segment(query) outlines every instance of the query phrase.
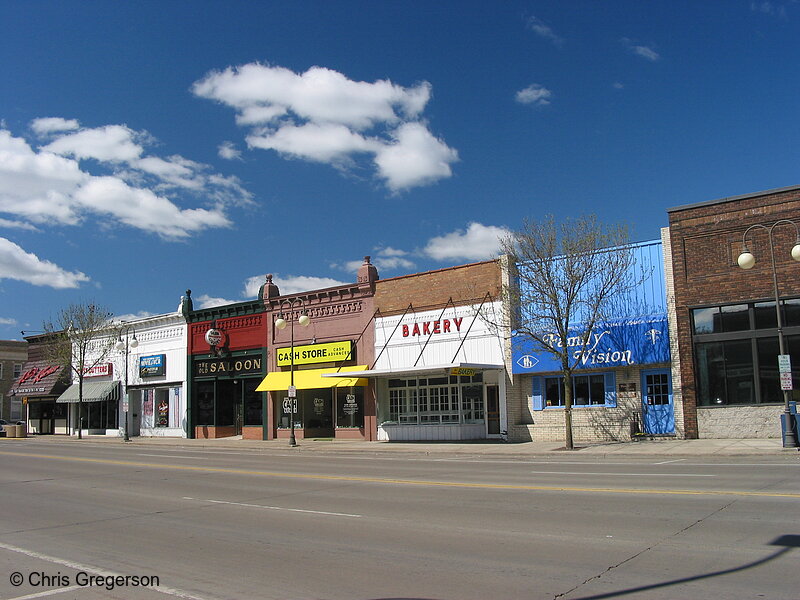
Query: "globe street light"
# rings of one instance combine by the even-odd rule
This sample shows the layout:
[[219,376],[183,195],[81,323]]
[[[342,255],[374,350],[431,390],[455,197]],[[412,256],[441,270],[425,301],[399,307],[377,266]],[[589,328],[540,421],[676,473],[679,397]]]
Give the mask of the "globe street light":
[[[285,329],[288,323],[290,326],[290,354],[291,358],[290,367],[290,385],[288,391],[288,396],[290,407],[290,436],[289,445],[292,447],[296,446],[295,429],[295,413],[296,391],[294,384],[294,320],[291,315],[295,308],[299,306],[301,313],[296,320],[301,326],[305,327],[309,325],[310,319],[305,313],[304,301],[300,298],[296,298],[291,300],[286,299],[281,301],[278,316],[274,324],[279,331]],[[288,319],[284,318],[283,307],[287,306],[289,310]]]
[[[136,339],[134,327],[126,326],[120,330],[118,340],[114,347],[119,351],[124,350],[125,364],[125,380],[123,409],[125,414],[124,437],[125,442],[130,442],[128,420],[129,407],[128,388],[128,369],[129,353],[130,349],[138,347],[138,340]],[[122,338],[124,333],[125,339]],[[131,339],[131,331],[133,336]]]
[[[779,346],[779,351],[782,356],[787,354],[784,340],[782,311],[780,305],[776,264],[774,255],[773,230],[780,224],[790,225],[794,227],[796,235],[796,241],[790,252],[792,258],[800,263],[800,230],[795,222],[785,219],[774,222],[770,227],[760,224],[751,225],[743,234],[743,249],[737,260],[738,266],[746,271],[754,267],[756,261],[755,257],[749,250],[747,244],[747,234],[755,228],[767,230],[770,250],[773,285],[777,322]],[[790,390],[783,389],[784,398],[783,429],[783,448],[797,448],[798,444],[794,424],[790,410]]]

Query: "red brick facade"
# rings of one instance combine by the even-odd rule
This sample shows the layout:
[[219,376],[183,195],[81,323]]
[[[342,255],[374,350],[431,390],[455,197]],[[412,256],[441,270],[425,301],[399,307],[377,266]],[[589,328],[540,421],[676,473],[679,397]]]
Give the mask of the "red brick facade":
[[487,261],[381,280],[377,282],[375,294],[375,306],[383,316],[402,313],[412,302],[416,311],[426,310],[443,306],[451,299],[455,305],[479,303],[488,291],[494,301],[500,298],[502,289],[500,265],[498,261]]
[[[773,299],[774,295],[768,236],[766,231],[759,229],[751,231],[747,239],[748,250],[758,258],[755,267],[747,272],[738,267],[737,258],[742,251],[742,237],[748,227],[757,224],[769,226],[782,219],[790,219],[800,224],[800,186],[797,186],[670,209],[669,217],[674,283],[674,297],[677,320],[678,344],[680,355],[685,437],[698,438],[697,404],[690,313],[692,308]],[[795,228],[788,224],[775,227],[773,235],[779,290],[781,298],[800,296],[800,264],[792,260],[789,253],[796,240]]]

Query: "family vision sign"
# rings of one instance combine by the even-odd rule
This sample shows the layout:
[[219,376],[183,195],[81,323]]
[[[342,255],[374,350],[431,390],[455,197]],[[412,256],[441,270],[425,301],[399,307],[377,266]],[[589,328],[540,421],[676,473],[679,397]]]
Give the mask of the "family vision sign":
[[[577,369],[600,369],[604,368],[663,363],[669,362],[670,358],[668,327],[666,316],[652,317],[603,322],[598,324],[587,334],[586,330],[576,327],[571,331],[566,343],[573,361],[577,361]],[[515,337],[512,343],[513,373],[534,373],[560,371],[561,365],[555,356],[530,339]],[[563,345],[559,337],[553,333],[543,335],[544,341],[559,350]]]

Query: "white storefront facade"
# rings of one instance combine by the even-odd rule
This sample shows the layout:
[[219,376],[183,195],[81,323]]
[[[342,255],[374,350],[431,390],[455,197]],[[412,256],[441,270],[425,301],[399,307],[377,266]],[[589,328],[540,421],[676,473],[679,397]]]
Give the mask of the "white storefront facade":
[[[186,437],[186,343],[187,327],[183,314],[176,312],[122,323],[97,340],[96,348],[107,348],[111,341],[111,348],[101,360],[84,375],[81,410],[78,401],[78,380],[74,377],[72,385],[55,401],[60,404],[69,403],[69,430],[75,436],[81,427],[83,435],[125,436],[126,427],[129,436]],[[89,354],[86,364],[95,364],[97,356]]]
[[375,323],[375,367],[359,375],[371,377],[376,383],[378,440],[455,440],[504,438],[507,430],[505,403],[507,377],[502,340],[493,324],[501,313],[499,302],[456,306],[452,304],[441,309],[376,318]]

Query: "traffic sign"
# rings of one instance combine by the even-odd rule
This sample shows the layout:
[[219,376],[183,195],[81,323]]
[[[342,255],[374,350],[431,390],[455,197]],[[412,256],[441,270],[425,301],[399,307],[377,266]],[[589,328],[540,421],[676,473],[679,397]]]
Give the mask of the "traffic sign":
[[793,380],[791,372],[781,372],[780,374],[781,386],[781,390],[786,391],[791,391],[793,388]]
[[791,373],[791,362],[790,355],[778,355],[778,364],[780,373]]

